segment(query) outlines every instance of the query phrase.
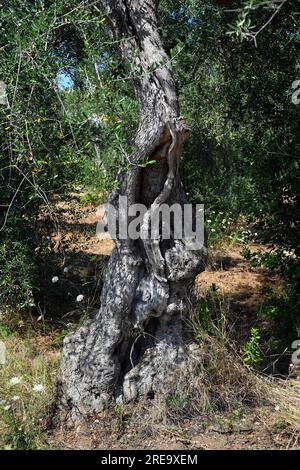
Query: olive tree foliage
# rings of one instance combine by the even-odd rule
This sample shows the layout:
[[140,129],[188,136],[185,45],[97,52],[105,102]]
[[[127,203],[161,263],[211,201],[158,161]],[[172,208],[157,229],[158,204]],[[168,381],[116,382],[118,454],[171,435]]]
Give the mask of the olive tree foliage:
[[181,51],[176,57],[174,68],[179,90],[182,113],[194,130],[183,151],[183,178],[192,200],[205,202],[206,215],[215,231],[210,233],[210,239],[230,234],[226,221],[244,216],[256,239],[269,244],[272,250],[269,255],[255,255],[251,259],[284,275],[286,283],[283,294],[272,304],[266,307],[268,324],[273,321],[272,334],[279,338],[285,349],[298,334],[299,320],[299,210],[299,135],[299,78],[300,74],[299,37],[300,16],[298,1],[278,2],[228,2],[222,9],[217,5],[221,2],[185,2],[184,6],[173,1],[168,3],[178,13],[171,15],[168,7],[162,9],[163,37],[171,52],[177,43]]
[[[94,7],[95,2],[89,1],[12,1],[0,11],[0,36],[0,123],[0,194],[0,255],[1,259],[0,278],[1,287],[0,302],[2,307],[14,306],[24,310],[33,309],[40,302],[41,270],[44,276],[44,256],[47,251],[47,235],[39,223],[41,210],[50,216],[53,228],[56,232],[60,230],[53,203],[58,193],[61,197],[77,184],[99,185],[99,191],[104,193],[113,186],[120,159],[116,149],[122,145],[127,134],[135,122],[135,106],[132,94],[126,82],[119,80],[123,73],[119,60],[115,60],[111,39],[104,25],[104,19]],[[96,160],[95,144],[101,142],[101,166]],[[131,116],[127,127],[123,126],[123,114]],[[106,171],[102,171],[103,162],[107,162]]]

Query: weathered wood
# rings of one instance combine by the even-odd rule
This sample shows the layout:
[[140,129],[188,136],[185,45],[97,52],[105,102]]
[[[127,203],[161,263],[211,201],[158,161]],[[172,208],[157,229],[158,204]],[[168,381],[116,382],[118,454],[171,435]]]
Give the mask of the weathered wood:
[[[128,401],[143,396],[152,396],[165,393],[171,388],[178,370],[183,370],[187,365],[191,340],[184,321],[193,298],[195,276],[205,268],[206,247],[199,251],[189,251],[188,240],[171,240],[167,243],[160,243],[156,240],[118,240],[112,253],[102,293],[100,312],[85,325],[66,337],[64,343],[61,374],[61,401],[74,415],[101,410],[111,398]],[[139,127],[129,147],[135,150],[127,156],[129,163],[127,171],[119,173],[119,189],[111,194],[109,201],[117,207],[119,195],[127,195],[129,204],[144,203],[148,209],[143,220],[141,232],[147,233],[149,217],[164,203],[169,204],[178,203],[182,205],[187,202],[179,174],[179,158],[182,145],[191,130],[180,116],[178,98],[170,61],[164,50],[159,34],[154,0],[112,0],[102,2],[102,8],[109,8],[109,23],[118,45],[120,55],[133,75],[133,84],[139,107]],[[157,160],[155,165],[138,165],[148,160]]]

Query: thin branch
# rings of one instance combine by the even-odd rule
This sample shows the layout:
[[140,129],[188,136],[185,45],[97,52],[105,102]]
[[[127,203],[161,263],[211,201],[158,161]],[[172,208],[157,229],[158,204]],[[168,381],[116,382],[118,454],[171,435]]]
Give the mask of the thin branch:
[[257,46],[257,36],[271,23],[274,18],[279,12],[282,7],[287,1],[288,0],[283,0],[280,5],[276,8],[274,12],[268,20],[257,32],[253,33],[246,33],[244,34],[246,37],[250,37],[254,42],[256,48]]
[[8,207],[2,227],[0,229],[0,233],[5,228],[7,221],[10,210],[13,204],[15,199],[16,199],[18,193],[26,178],[24,175],[23,178],[19,184],[18,187],[15,192],[12,198]]

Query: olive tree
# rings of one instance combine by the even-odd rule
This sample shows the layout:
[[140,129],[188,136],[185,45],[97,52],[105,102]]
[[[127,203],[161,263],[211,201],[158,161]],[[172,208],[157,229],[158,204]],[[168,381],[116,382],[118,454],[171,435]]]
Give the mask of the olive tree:
[[[180,240],[174,238],[174,227],[171,223],[171,236],[169,240],[159,240],[149,237],[141,237],[135,240],[118,237],[110,259],[102,293],[100,311],[85,324],[65,338],[63,352],[61,378],[61,391],[62,401],[75,415],[101,410],[111,398],[128,401],[144,396],[153,397],[165,393],[173,387],[188,365],[192,347],[186,320],[193,300],[195,276],[204,269],[206,252],[204,244],[198,249],[191,249],[192,239],[184,235]],[[170,206],[177,202],[181,207],[188,202],[180,179],[179,162],[182,145],[191,131],[180,115],[177,91],[172,72],[172,64],[164,49],[159,33],[156,0],[109,0],[100,2],[99,13],[104,14],[120,56],[131,78],[139,108],[139,121],[136,133],[129,144],[125,157],[127,162],[126,169],[120,170],[118,177],[118,188],[110,194],[109,202],[118,210],[119,196],[127,196],[128,206],[142,202],[147,208],[140,225],[141,234],[148,232],[151,216],[155,216],[163,204]]]

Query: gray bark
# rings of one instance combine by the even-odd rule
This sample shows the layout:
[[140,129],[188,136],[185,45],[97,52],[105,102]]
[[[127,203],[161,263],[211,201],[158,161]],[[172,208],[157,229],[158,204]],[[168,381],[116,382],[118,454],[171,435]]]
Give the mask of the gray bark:
[[[102,409],[110,399],[129,401],[144,396],[153,397],[170,391],[180,372],[186,368],[189,360],[191,345],[191,339],[185,322],[193,299],[195,277],[205,267],[206,247],[199,251],[190,251],[187,239],[159,243],[153,240],[119,240],[111,256],[102,293],[100,312],[85,325],[64,339],[61,373],[61,403],[75,416]],[[130,146],[134,151],[127,156],[129,163],[127,171],[119,173],[119,189],[110,195],[110,202],[117,207],[119,194],[128,196],[128,204],[143,203],[149,208],[144,217],[141,231],[146,231],[148,218],[162,204],[187,203],[179,174],[179,158],[182,145],[190,130],[179,114],[178,98],[170,61],[164,50],[158,31],[155,0],[112,0],[101,3],[109,9],[109,21],[114,37],[118,42],[119,52],[126,65],[134,70],[133,84],[139,107],[139,126]],[[149,160],[156,160],[156,164],[143,166],[138,165]]]

